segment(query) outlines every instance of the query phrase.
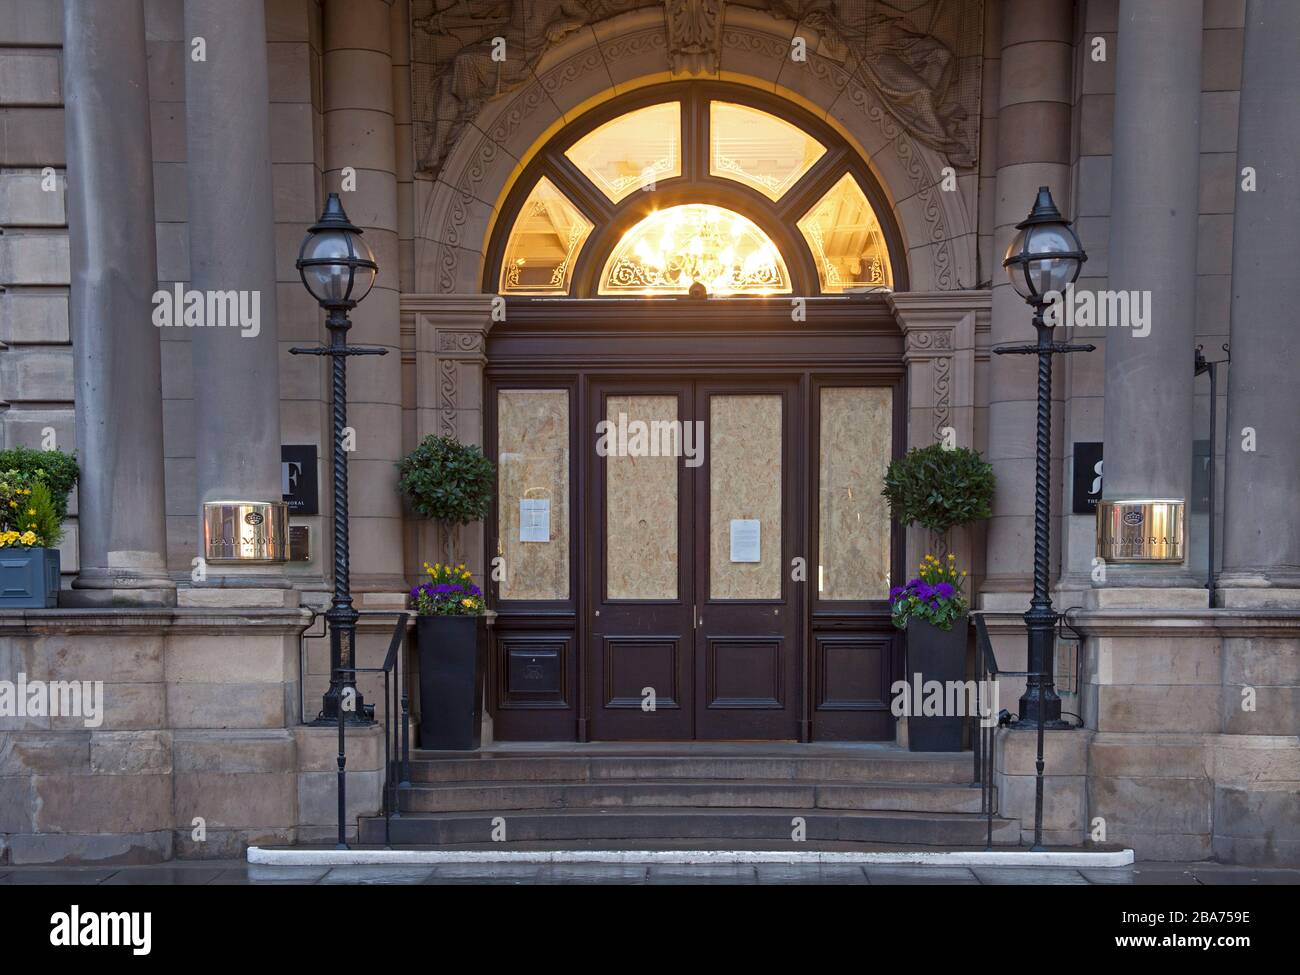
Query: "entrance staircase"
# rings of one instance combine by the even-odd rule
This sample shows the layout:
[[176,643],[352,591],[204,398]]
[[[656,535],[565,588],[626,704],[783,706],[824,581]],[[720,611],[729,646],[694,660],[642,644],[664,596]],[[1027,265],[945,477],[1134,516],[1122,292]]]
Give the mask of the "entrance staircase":
[[[853,849],[947,848],[984,849],[987,821],[980,811],[980,788],[972,783],[972,755],[915,753],[882,744],[693,743],[497,744],[475,753],[412,751],[410,786],[399,789],[399,813],[390,820],[392,845],[450,849]],[[1020,838],[1018,822],[994,817],[994,844],[1015,846]],[[383,845],[385,820],[380,816],[360,819],[360,842]],[[801,819],[804,839],[795,839]]]

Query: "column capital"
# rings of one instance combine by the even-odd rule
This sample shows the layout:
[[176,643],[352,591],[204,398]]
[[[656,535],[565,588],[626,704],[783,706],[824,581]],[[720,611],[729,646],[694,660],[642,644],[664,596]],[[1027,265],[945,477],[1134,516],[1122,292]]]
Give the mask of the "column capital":
[[904,336],[904,361],[948,355],[975,349],[976,331],[988,329],[991,318],[991,291],[982,289],[945,292],[891,293],[885,298]]

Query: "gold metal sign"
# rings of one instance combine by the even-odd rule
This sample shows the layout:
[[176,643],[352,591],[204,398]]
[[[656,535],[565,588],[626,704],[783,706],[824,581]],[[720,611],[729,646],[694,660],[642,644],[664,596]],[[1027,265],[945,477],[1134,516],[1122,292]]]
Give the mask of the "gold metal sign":
[[1184,561],[1184,502],[1180,500],[1154,500],[1100,501],[1097,506],[1096,539],[1096,554],[1109,563],[1180,563]]
[[205,503],[203,513],[204,549],[206,559],[211,562],[232,562],[251,563],[286,562],[289,557],[288,508],[284,502],[217,501]]

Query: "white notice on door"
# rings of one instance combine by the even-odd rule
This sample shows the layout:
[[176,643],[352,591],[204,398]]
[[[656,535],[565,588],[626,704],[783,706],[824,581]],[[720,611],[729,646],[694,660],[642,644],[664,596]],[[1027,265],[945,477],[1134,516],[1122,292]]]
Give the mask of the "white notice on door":
[[730,561],[734,563],[760,563],[760,519],[731,519],[730,524]]
[[550,542],[550,499],[525,499],[520,500],[519,542]]

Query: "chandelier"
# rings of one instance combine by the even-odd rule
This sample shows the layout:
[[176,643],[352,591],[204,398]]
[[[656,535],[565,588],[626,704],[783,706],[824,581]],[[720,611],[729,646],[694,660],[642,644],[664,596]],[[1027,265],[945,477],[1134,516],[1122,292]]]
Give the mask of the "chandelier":
[[614,249],[600,278],[600,295],[637,294],[688,294],[696,284],[712,295],[791,293],[790,279],[782,257],[770,238],[751,220],[735,212],[710,204],[683,204],[652,213],[630,229]]

